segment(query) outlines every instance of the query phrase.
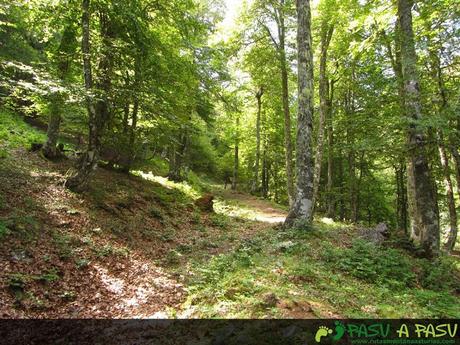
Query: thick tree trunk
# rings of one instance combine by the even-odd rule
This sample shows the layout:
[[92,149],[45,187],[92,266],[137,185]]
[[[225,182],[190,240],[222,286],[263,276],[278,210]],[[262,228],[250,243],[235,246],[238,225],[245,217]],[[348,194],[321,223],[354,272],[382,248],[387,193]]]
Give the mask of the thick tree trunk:
[[311,32],[311,13],[309,0],[297,0],[297,37],[298,59],[298,113],[297,134],[296,157],[297,180],[293,203],[285,223],[288,226],[309,224],[312,220],[313,175],[313,164],[311,143],[312,129],[314,88],[313,83],[313,54]]
[[398,0],[398,13],[401,32],[401,57],[404,87],[405,112],[407,117],[413,120],[409,130],[408,140],[409,158],[409,173],[413,181],[409,184],[414,210],[415,226],[411,234],[414,241],[419,244],[427,257],[433,257],[438,255],[440,242],[439,219],[437,208],[436,195],[433,186],[431,174],[428,164],[426,144],[426,140],[421,128],[416,124],[422,117],[418,75],[416,68],[417,59],[414,42],[412,22],[412,12],[413,0]]
[[325,20],[322,24],[321,43],[320,69],[319,82],[319,96],[320,100],[319,115],[319,123],[317,143],[315,158],[314,178],[313,185],[312,213],[314,216],[319,190],[324,147],[324,137],[326,121],[330,110],[329,83],[327,73],[327,53],[333,32],[333,27],[329,27],[327,22]]
[[108,18],[102,14],[100,16],[100,26],[103,50],[99,66],[101,77],[97,88],[102,91],[95,106],[92,97],[92,92],[93,86],[90,47],[90,14],[89,10],[90,4],[90,0],[82,0],[82,45],[83,67],[86,95],[86,102],[89,120],[89,137],[87,150],[81,159],[77,173],[69,178],[66,182],[66,186],[75,191],[81,191],[87,188],[91,175],[97,167],[101,146],[101,136],[109,115],[108,103],[107,99],[111,81],[111,56],[110,31]]
[[251,188],[251,192],[254,193],[258,192],[259,188],[259,172],[260,160],[261,126],[261,112],[262,102],[261,100],[264,92],[263,87],[260,87],[257,93],[256,92],[257,108],[256,131],[256,154],[254,170],[254,178],[253,183]]

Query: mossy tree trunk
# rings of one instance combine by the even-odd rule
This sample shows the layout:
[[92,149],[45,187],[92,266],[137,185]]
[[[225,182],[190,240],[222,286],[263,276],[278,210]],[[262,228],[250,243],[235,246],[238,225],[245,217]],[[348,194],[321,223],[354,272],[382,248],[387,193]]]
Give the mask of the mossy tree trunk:
[[298,114],[297,131],[296,154],[296,168],[297,174],[296,187],[294,195],[294,201],[291,206],[286,222],[286,226],[302,225],[311,223],[312,219],[313,175],[313,162],[311,142],[313,121],[313,101],[314,97],[313,74],[313,53],[311,31],[311,12],[309,0],[297,0],[297,38],[298,60]]
[[436,196],[427,157],[426,138],[419,123],[422,118],[422,110],[417,67],[417,57],[415,49],[412,21],[412,12],[413,0],[398,0],[398,11],[401,39],[401,56],[402,74],[404,82],[404,105],[405,114],[411,121],[408,133],[408,144],[409,166],[408,172],[410,183],[408,184],[413,211],[413,216],[415,221],[411,235],[412,239],[419,245],[427,257],[434,257],[438,255],[440,243],[439,218]]

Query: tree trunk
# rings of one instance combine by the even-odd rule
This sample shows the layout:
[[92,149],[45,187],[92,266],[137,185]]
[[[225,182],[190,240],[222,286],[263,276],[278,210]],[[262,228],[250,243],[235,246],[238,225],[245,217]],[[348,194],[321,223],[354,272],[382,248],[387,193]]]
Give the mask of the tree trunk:
[[455,164],[457,188],[457,193],[460,200],[460,154],[458,150],[455,146],[451,146],[450,150]]
[[[140,85],[141,65],[141,56],[136,56],[135,64],[134,68],[135,72],[134,81],[134,89],[138,91],[134,95],[133,105],[132,118],[131,125],[129,129],[128,156],[125,160],[125,163],[122,170],[128,174],[135,159],[136,152],[135,148],[136,140],[136,134],[138,118],[139,108],[139,98],[138,94]],[[126,121],[125,126],[127,126],[127,122],[124,117],[123,121]],[[129,102],[128,104],[128,115],[129,113]],[[124,115],[126,116],[126,112]]]
[[284,8],[285,0],[280,0],[280,8],[277,12],[276,20],[279,39],[279,44],[277,48],[278,52],[280,66],[282,87],[282,102],[284,118],[284,135],[286,170],[286,174],[287,192],[289,200],[289,204],[291,205],[293,200],[294,187],[292,157],[293,155],[291,129],[291,119],[289,103],[288,71],[287,66],[287,61],[285,47],[285,38],[286,32],[284,17]]
[[77,173],[69,178],[66,182],[66,186],[75,191],[81,191],[87,188],[91,175],[96,168],[99,158],[101,146],[101,136],[109,115],[108,100],[108,93],[110,88],[111,78],[111,47],[109,22],[107,16],[100,14],[100,28],[102,39],[103,50],[99,66],[101,77],[97,89],[102,91],[98,101],[94,105],[92,97],[93,86],[91,62],[90,47],[90,14],[89,10],[90,4],[90,0],[82,0],[82,45],[83,67],[86,95],[86,102],[89,120],[89,131],[88,146],[87,150],[81,159]]
[[[415,177],[410,172],[409,165],[411,164],[402,162],[400,164],[400,173],[403,179],[407,171],[407,185],[403,184],[400,185],[401,201],[400,219],[404,228],[405,233],[409,238],[412,231],[409,232],[408,226],[410,221],[411,228],[420,226],[414,223],[418,220],[415,216],[415,207],[413,202],[415,198],[412,194],[414,187],[410,187],[414,185],[413,178]],[[401,29],[399,19],[395,23],[395,48],[393,52],[391,43],[385,35],[385,42],[387,46],[388,53],[396,79],[398,87],[399,105],[401,114],[405,114],[405,87],[402,68],[401,53]],[[405,169],[403,168],[402,163],[407,165]]]
[[269,179],[268,166],[266,154],[265,149],[263,153],[262,166],[262,196],[263,198],[267,198],[268,197],[269,187]]
[[451,251],[454,247],[456,242],[458,230],[457,221],[457,216],[455,202],[453,187],[450,172],[449,164],[449,160],[445,146],[443,140],[442,133],[439,133],[438,139],[439,143],[439,152],[441,164],[443,169],[444,179],[445,186],[447,194],[447,201],[449,213],[450,229],[447,242],[446,241],[445,248],[447,251]]
[[135,151],[136,133],[138,118],[139,105],[139,101],[136,96],[133,102],[132,121],[131,125],[129,129],[129,134],[128,153],[128,157],[125,158],[125,163],[122,169],[124,173],[129,173],[130,170],[134,161],[136,152]]
[[47,140],[43,147],[43,153],[46,158],[50,159],[54,159],[58,158],[62,155],[59,149],[58,151],[57,144],[59,135],[61,119],[61,95],[57,92],[50,97],[50,112],[48,125],[47,132]]
[[353,92],[349,89],[348,89],[345,96],[344,103],[347,119],[346,137],[348,149],[347,155],[348,167],[348,203],[349,207],[348,212],[348,219],[353,222],[356,222],[356,218],[357,188],[356,184],[357,180],[356,173],[356,153],[354,147],[354,130],[352,125],[353,123],[352,115],[354,114],[354,99]]
[[407,191],[405,183],[406,175],[406,165],[404,159],[397,165],[395,165],[395,171],[397,191],[396,208],[397,212],[397,228],[404,230],[405,235],[408,235],[408,222],[407,207],[408,209],[407,200]]
[[[264,198],[268,198],[269,188],[269,164],[267,154],[267,135],[265,129],[263,132],[263,141],[262,168],[262,197]],[[264,112],[262,122],[265,123],[266,121],[266,117]]]
[[418,75],[416,67],[417,59],[414,42],[412,22],[412,10],[413,0],[398,0],[398,13],[401,32],[401,57],[404,86],[405,114],[412,120],[409,130],[408,138],[409,160],[409,173],[413,182],[409,184],[414,210],[415,226],[412,232],[411,236],[415,243],[419,244],[427,257],[433,257],[438,255],[440,242],[439,221],[436,198],[426,154],[426,140],[422,130],[417,123],[422,117]]
[[261,132],[260,134],[261,128],[261,105],[262,107],[261,99],[264,92],[263,87],[260,87],[257,93],[256,92],[257,108],[256,131],[256,154],[254,170],[254,178],[251,190],[252,193],[256,193],[259,189],[259,176],[260,156],[260,152]]
[[284,133],[285,149],[286,171],[286,176],[287,190],[290,206],[293,200],[294,186],[293,178],[292,155],[293,157],[291,130],[291,121],[289,105],[288,75],[287,73],[286,58],[284,50],[284,39],[283,39],[281,55],[281,66],[282,88],[282,99],[284,119]]
[[293,203],[286,219],[287,226],[310,224],[312,220],[313,175],[313,164],[311,143],[312,129],[314,88],[313,83],[313,56],[311,32],[311,13],[309,0],[297,0],[297,38],[298,60],[298,113],[297,134],[296,157],[297,180]]
[[340,187],[340,193],[339,202],[340,210],[339,214],[340,220],[344,220],[346,215],[345,202],[345,195],[344,178],[344,174],[343,157],[342,150],[340,150],[339,155],[339,160],[338,179],[340,184],[339,189]]
[[334,81],[331,81],[331,92],[329,102],[330,107],[329,110],[329,115],[327,131],[328,139],[328,160],[327,164],[328,168],[327,175],[327,200],[326,198],[327,206],[327,216],[332,219],[335,215],[335,201],[333,193],[333,184],[334,164],[333,160],[334,156],[334,143],[333,122],[333,118],[332,103],[334,92]]
[[234,162],[233,173],[232,186],[232,190],[236,190],[237,188],[238,179],[239,161],[239,116],[237,116],[236,119],[235,139],[234,154]]
[[[44,156],[50,159],[55,159],[60,157],[62,153],[58,150],[57,145],[60,130],[60,126],[62,119],[61,115],[63,100],[65,96],[59,91],[54,91],[49,100],[50,104],[50,110],[47,134],[47,140],[43,147],[43,152]],[[70,61],[69,56],[74,53],[74,50],[72,42],[75,38],[75,31],[72,22],[66,26],[62,35],[61,41],[56,54],[57,73],[60,81],[63,82],[67,79],[70,69]]]
[[317,147],[315,157],[315,163],[313,187],[312,209],[312,213],[314,216],[318,196],[321,173],[324,144],[324,137],[326,120],[328,116],[330,108],[329,89],[329,83],[327,75],[327,53],[333,32],[333,26],[329,27],[327,21],[322,22],[321,45],[320,69],[319,82],[319,96],[320,100],[319,117],[319,123],[317,143]]

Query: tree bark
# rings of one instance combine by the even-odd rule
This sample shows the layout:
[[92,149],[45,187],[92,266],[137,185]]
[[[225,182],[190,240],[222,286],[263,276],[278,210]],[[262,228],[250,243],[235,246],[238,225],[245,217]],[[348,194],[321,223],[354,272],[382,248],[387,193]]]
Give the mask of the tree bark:
[[401,31],[401,54],[402,70],[404,85],[405,115],[412,120],[408,134],[409,170],[412,180],[410,184],[412,202],[414,206],[415,226],[411,234],[412,239],[419,245],[427,257],[433,257],[438,255],[440,242],[439,219],[436,197],[427,158],[426,137],[417,123],[422,117],[418,75],[416,67],[417,59],[415,48],[412,21],[412,12],[413,0],[398,0],[398,14]]
[[324,137],[326,120],[328,116],[330,108],[329,89],[329,83],[327,73],[327,53],[333,32],[333,26],[329,27],[327,22],[325,20],[322,24],[321,43],[320,69],[319,82],[319,96],[320,100],[319,117],[319,123],[317,143],[317,147],[315,157],[315,163],[313,187],[312,209],[312,213],[314,216],[318,196],[321,173],[324,144]]
[[298,60],[298,121],[297,126],[296,163],[297,175],[296,188],[294,196],[294,201],[285,222],[287,226],[299,225],[299,226],[311,223],[312,218],[313,176],[313,163],[311,143],[312,129],[314,88],[313,83],[313,58],[311,28],[311,13],[309,0],[297,0],[297,38]]

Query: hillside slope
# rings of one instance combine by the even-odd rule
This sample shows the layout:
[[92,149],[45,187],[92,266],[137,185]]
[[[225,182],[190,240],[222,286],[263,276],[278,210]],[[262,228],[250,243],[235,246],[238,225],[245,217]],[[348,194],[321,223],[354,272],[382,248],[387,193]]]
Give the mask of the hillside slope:
[[67,318],[114,317],[132,318],[157,317],[294,317],[299,318],[322,317],[459,317],[458,282],[456,275],[459,263],[455,258],[443,258],[435,263],[410,256],[393,241],[380,249],[357,239],[357,228],[325,219],[317,221],[312,229],[284,230],[274,224],[283,218],[284,209],[246,194],[228,192],[214,186],[216,213],[201,212],[193,203],[200,194],[199,190],[185,183],[177,184],[150,173],[127,175],[100,168],[97,172],[89,190],[82,194],[75,194],[64,188],[63,183],[74,162],[69,159],[58,162],[51,162],[25,148],[30,142],[43,137],[43,133],[23,123],[13,114],[2,114],[11,128],[2,132],[0,169],[0,317],[63,317]]

